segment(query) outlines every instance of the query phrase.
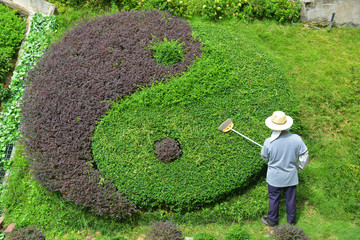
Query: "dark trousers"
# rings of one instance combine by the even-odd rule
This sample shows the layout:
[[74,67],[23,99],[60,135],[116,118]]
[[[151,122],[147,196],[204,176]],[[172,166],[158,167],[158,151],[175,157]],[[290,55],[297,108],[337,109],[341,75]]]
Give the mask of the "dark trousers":
[[267,216],[269,220],[274,221],[272,222],[278,223],[279,209],[279,204],[281,192],[283,190],[285,195],[286,203],[287,221],[290,223],[295,223],[296,221],[296,184],[295,186],[285,187],[275,187],[268,184],[269,207],[269,211]]

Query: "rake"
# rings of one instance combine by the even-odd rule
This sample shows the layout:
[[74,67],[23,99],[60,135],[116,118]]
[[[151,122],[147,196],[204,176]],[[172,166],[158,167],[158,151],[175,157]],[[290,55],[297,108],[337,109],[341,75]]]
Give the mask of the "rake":
[[233,123],[231,119],[229,118],[223,122],[218,128],[218,130],[226,133],[227,132],[232,131],[243,137],[248,140],[257,145],[261,147],[263,147],[263,146],[256,142],[244,135],[240,133],[233,129],[234,124]]

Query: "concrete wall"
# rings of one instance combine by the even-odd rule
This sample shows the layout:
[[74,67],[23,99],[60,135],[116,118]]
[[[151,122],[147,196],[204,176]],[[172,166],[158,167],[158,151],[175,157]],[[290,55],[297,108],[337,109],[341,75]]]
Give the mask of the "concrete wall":
[[8,6],[13,9],[17,9],[20,13],[26,15],[26,16],[33,15],[37,13],[41,13],[46,16],[48,16],[53,15],[56,8],[55,5],[42,0],[0,0],[0,4],[1,3]]
[[301,12],[301,20],[307,22],[313,22],[318,23],[324,25],[328,25],[331,19],[332,13],[335,12],[334,25],[340,26],[344,25],[360,27],[360,0],[300,0],[302,5]]

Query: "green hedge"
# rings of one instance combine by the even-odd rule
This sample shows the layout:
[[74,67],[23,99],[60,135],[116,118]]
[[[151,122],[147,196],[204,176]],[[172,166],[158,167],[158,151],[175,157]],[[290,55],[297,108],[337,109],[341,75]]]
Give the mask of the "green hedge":
[[[192,25],[196,36],[200,37],[205,44],[203,56],[191,67],[190,71],[181,76],[174,78],[166,84],[155,84],[114,105],[95,130],[93,146],[93,154],[98,167],[123,192],[139,207],[146,208],[165,206],[174,210],[189,210],[217,200],[233,191],[246,186],[261,170],[265,164],[260,155],[260,148],[234,133],[222,133],[216,129],[225,120],[231,116],[237,130],[261,143],[270,133],[263,121],[276,110],[282,110],[296,118],[296,106],[290,95],[289,85],[283,71],[279,69],[272,59],[234,32],[222,26],[211,24],[199,24],[195,21]],[[183,152],[181,158],[169,164],[162,163],[157,160],[154,150],[154,144],[167,136],[179,140]]]
[[2,82],[7,74],[13,66],[13,59],[16,55],[16,54],[19,49],[22,40],[23,40],[26,27],[26,22],[16,14],[17,12],[1,4],[0,5],[0,65],[0,82]]
[[250,21],[257,19],[271,19],[275,20],[279,22],[286,22],[297,21],[300,16],[300,12],[301,4],[299,0],[207,0],[203,6],[203,14],[213,20],[220,20],[224,18],[235,17],[241,20]]
[[213,20],[220,20],[228,18],[236,18],[241,20],[250,21],[257,19],[271,19],[280,23],[296,21],[300,18],[300,13],[301,5],[300,0],[95,0],[97,1],[91,0],[49,0],[58,6],[61,13],[66,5],[74,6],[82,8],[84,7],[88,7],[96,9],[106,9],[112,12],[121,10],[122,11],[126,10],[155,9],[165,10],[175,15],[187,18],[203,15]]

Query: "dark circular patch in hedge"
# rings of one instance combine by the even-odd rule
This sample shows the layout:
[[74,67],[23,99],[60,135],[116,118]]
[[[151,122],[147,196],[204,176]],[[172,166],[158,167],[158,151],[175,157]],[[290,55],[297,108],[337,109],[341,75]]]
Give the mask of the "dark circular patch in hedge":
[[[102,173],[98,171],[92,156],[91,147],[93,132],[97,123],[111,106],[110,101],[114,101],[136,91],[139,86],[150,86],[154,80],[160,80],[172,74],[176,74],[186,71],[192,62],[201,55],[200,43],[192,39],[192,31],[187,22],[170,14],[156,11],[148,11],[136,12],[132,11],[118,13],[114,15],[88,20],[66,33],[61,41],[52,45],[38,64],[29,74],[27,86],[24,95],[22,111],[23,116],[21,130],[28,157],[33,161],[31,165],[36,180],[51,191],[60,191],[65,198],[90,209],[100,215],[109,215],[115,218],[124,218],[136,212],[133,206],[109,181],[105,181]],[[152,51],[149,45],[155,38],[164,39],[165,35],[167,39],[179,40],[184,45],[184,60],[172,65],[167,66],[159,65],[152,56]]]
[[156,155],[159,161],[166,163],[169,163],[181,157],[182,153],[182,149],[180,147],[180,143],[176,140],[168,137],[155,144],[155,149]]

